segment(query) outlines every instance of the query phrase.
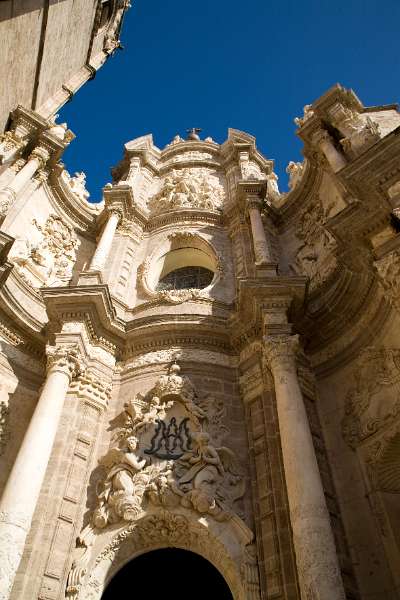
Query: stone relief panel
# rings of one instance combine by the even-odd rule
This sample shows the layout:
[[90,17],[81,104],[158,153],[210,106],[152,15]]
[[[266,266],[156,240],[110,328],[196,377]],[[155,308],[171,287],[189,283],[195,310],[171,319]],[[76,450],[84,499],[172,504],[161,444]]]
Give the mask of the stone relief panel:
[[125,404],[122,425],[115,434],[112,447],[100,463],[108,473],[105,479],[103,488],[98,497],[98,505],[93,515],[93,524],[98,528],[103,528],[109,523],[137,518],[143,511],[146,501],[164,507],[182,505],[202,513],[210,514],[220,521],[226,519],[232,510],[234,501],[244,495],[243,477],[235,455],[230,449],[220,445],[229,431],[223,424],[224,406],[209,396],[199,397],[189,379],[180,375],[180,367],[175,362],[145,397],[139,394]]
[[72,277],[72,272],[76,259],[76,252],[80,244],[72,226],[68,224],[59,216],[52,213],[41,226],[34,218],[32,222],[33,227],[29,232],[29,239],[17,239],[13,246],[10,258],[19,273],[29,285],[36,288],[43,286],[59,286],[66,285]]
[[342,431],[345,441],[353,448],[357,447],[361,442],[394,421],[400,413],[400,348],[381,348],[370,346],[361,353],[353,369],[353,379],[355,383],[348,391],[345,402],[345,412],[342,422]]
[[[91,515],[89,524],[84,528],[78,540],[76,555],[68,580],[67,598],[77,598],[93,548],[100,533],[114,526],[134,528],[155,511],[162,511],[170,519],[181,518],[174,513],[183,513],[195,522],[201,518],[209,518],[215,523],[233,524],[246,548],[254,536],[240,516],[236,503],[245,493],[244,472],[234,452],[222,443],[230,431],[224,424],[226,417],[223,401],[205,393],[199,393],[189,378],[180,374],[180,367],[175,361],[147,394],[137,394],[125,403],[123,412],[114,422],[115,426],[110,449],[99,461],[104,473],[97,486],[97,504]],[[254,580],[255,553],[247,549],[249,561],[247,575]],[[159,532],[154,531],[155,540],[160,541]]]
[[400,311],[400,254],[396,251],[392,251],[379,260],[374,263],[378,273],[381,285],[386,295],[394,308]]
[[189,167],[191,168],[174,169],[163,179],[161,190],[148,200],[148,207],[153,214],[160,214],[171,210],[188,209],[196,209],[213,211],[221,209],[225,194],[224,189],[218,176],[210,169],[202,167]]
[[314,291],[324,283],[337,268],[337,259],[335,255],[337,244],[334,238],[324,225],[330,214],[331,206],[324,206],[320,199],[315,202],[313,202],[303,209],[299,216],[298,225],[296,232],[297,237],[302,241],[297,250],[295,258],[295,270],[301,274],[309,277],[310,281],[310,291]]

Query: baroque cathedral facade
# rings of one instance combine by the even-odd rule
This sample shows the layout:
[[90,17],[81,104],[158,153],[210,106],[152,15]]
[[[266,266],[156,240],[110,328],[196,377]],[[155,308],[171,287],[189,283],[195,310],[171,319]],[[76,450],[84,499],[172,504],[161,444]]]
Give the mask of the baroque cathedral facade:
[[[60,159],[75,135],[51,116],[66,99],[53,90],[40,109],[20,105],[12,111],[0,144],[0,594],[1,600],[100,600],[114,578],[141,555],[169,547],[192,552],[209,561],[222,576],[233,600],[395,600],[400,597],[400,115],[395,105],[365,107],[352,91],[336,85],[304,109],[304,115],[296,119],[297,132],[304,144],[304,162],[288,164],[289,192],[280,194],[273,162],[258,151],[254,136],[231,128],[222,145],[191,130],[186,139],[176,136],[163,150],[156,147],[150,134],[128,142],[98,205],[89,202],[83,172],[70,176]],[[98,66],[118,45],[118,33],[126,2],[94,3],[92,48],[98,44]]]

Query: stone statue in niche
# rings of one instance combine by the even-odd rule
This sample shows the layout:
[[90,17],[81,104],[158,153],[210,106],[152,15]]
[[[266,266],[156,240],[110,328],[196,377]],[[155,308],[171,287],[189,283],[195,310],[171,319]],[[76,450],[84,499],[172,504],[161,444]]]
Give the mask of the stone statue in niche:
[[19,272],[29,285],[34,287],[49,286],[59,286],[66,285],[72,277],[72,272],[76,259],[76,251],[80,244],[72,227],[63,221],[61,217],[51,214],[42,226],[35,219],[31,222],[34,226],[30,239],[20,239],[15,242],[11,259]]
[[209,169],[203,168],[185,168],[181,169],[173,169],[165,178],[161,190],[149,200],[148,205],[152,213],[157,214],[172,210],[176,210],[184,208],[206,210],[216,210],[221,207],[224,195],[223,187],[216,176],[211,173]]
[[166,374],[161,376],[147,395],[138,394],[123,406],[122,425],[114,434],[111,448],[99,462],[106,472],[98,490],[97,506],[92,515],[92,528],[101,529],[112,523],[135,520],[142,514],[148,504],[169,508],[179,506],[191,509],[201,514],[208,514],[218,520],[224,520],[234,514],[234,502],[244,495],[243,475],[233,451],[226,447],[219,445],[229,430],[221,424],[224,417],[224,407],[207,394],[200,397],[189,378],[181,375],[179,364],[173,363]]

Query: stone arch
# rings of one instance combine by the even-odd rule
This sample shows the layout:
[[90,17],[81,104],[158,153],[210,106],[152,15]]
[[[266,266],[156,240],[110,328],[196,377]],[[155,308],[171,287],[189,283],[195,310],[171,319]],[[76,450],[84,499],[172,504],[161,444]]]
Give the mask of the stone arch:
[[163,509],[147,515],[118,532],[94,552],[82,582],[74,596],[66,596],[75,600],[100,600],[103,592],[111,579],[123,566],[141,554],[164,548],[177,548],[194,552],[209,561],[219,572],[226,582],[235,600],[260,600],[258,573],[252,545],[245,546],[240,543],[239,536],[244,537],[245,530],[241,523],[229,523],[217,524],[217,532],[207,519],[192,519],[181,513],[173,513]]
[[214,276],[210,284],[206,288],[194,294],[204,296],[212,289],[223,276],[223,261],[214,247],[207,239],[196,232],[189,231],[170,233],[161,238],[159,244],[138,268],[138,285],[147,297],[163,299],[173,303],[178,303],[188,299],[193,293],[189,290],[182,293],[182,291],[169,293],[157,291],[156,287],[165,266],[168,266],[167,271],[171,271],[175,261],[177,267],[194,266],[202,266],[213,272]]

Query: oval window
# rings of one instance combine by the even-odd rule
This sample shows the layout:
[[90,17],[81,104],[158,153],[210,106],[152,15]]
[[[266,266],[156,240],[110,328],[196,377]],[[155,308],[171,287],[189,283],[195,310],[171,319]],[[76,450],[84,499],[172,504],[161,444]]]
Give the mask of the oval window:
[[176,269],[170,272],[159,280],[155,291],[169,290],[192,289],[202,289],[211,284],[214,276],[214,272],[206,268],[199,266],[189,266]]

